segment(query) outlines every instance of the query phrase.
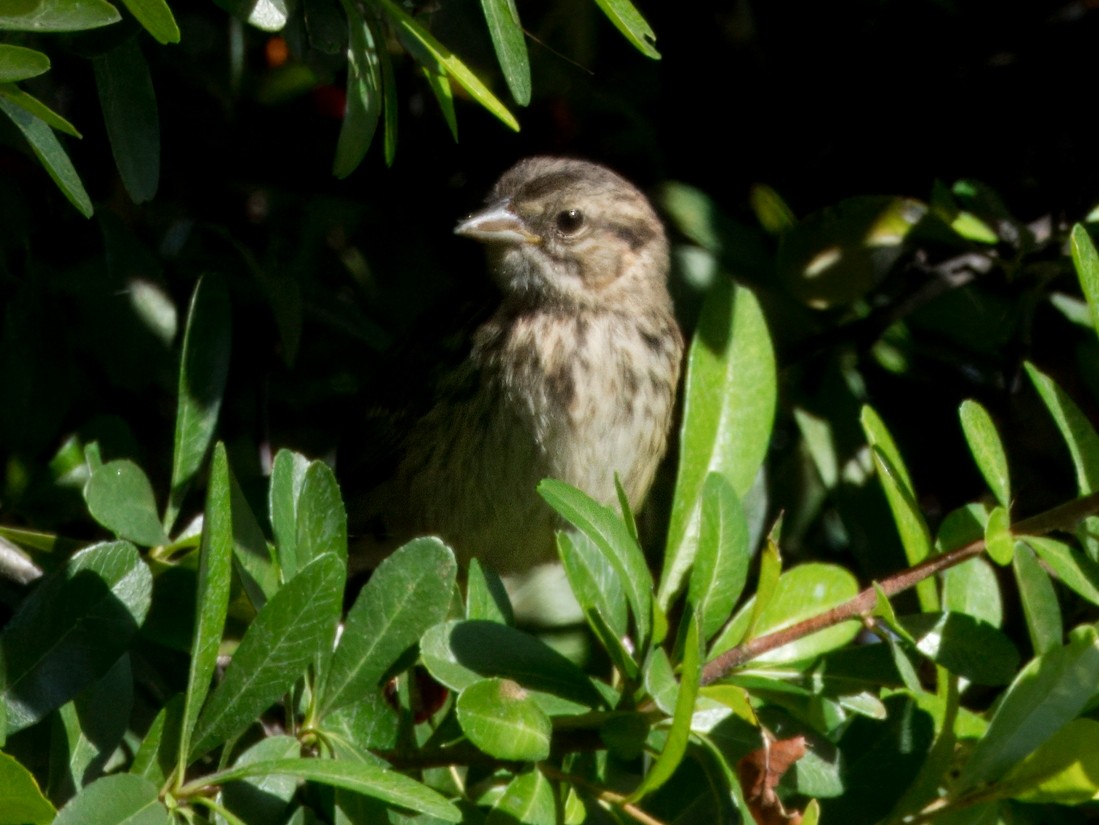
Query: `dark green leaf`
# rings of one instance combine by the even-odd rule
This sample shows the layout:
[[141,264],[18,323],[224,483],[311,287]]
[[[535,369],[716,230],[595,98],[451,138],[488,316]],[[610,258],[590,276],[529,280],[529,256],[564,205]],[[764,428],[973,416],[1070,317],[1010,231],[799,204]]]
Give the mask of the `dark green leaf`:
[[372,141],[382,109],[382,79],[376,38],[366,16],[346,0],[344,4],[348,20],[348,69],[346,94],[347,106],[339,135],[332,173],[339,178],[345,178],[358,167]]
[[433,93],[453,138],[457,143],[458,137],[458,131],[454,101],[453,90],[448,76],[443,72],[437,70],[431,66],[423,65],[421,69]]
[[167,544],[169,540],[160,524],[152,486],[142,469],[129,460],[121,459],[106,463],[94,470],[85,489],[85,498],[89,512],[99,523],[120,537],[144,546],[154,546]]
[[297,517],[298,500],[309,463],[307,459],[299,454],[283,449],[278,452],[273,463],[269,492],[269,513],[276,544],[277,554],[281,568],[283,581],[289,581],[298,571],[297,536],[298,532]]
[[169,776],[176,770],[180,751],[180,736],[185,696],[177,693],[159,711],[145,735],[130,767],[130,772],[144,777],[159,787],[164,785]]
[[514,0],[480,0],[497,57],[512,96],[519,105],[525,106],[530,102],[531,92],[531,82],[529,61],[523,32]]
[[1083,293],[1087,301],[1094,328],[1099,333],[1099,255],[1085,227],[1076,223],[1071,234],[1071,253],[1073,261]]
[[597,4],[621,33],[640,51],[648,57],[659,60],[660,54],[655,47],[655,34],[645,19],[629,0],[595,0]]
[[1069,448],[1076,471],[1080,494],[1087,494],[1099,489],[1099,437],[1088,419],[1072,399],[1047,375],[1029,363],[1025,365],[1027,373],[1053,418]]
[[155,38],[160,44],[178,43],[180,39],[180,32],[170,9],[164,0],[122,0],[125,5],[147,32]]
[[126,649],[149,610],[153,577],[133,546],[125,541],[95,545],[74,555],[64,568],[42,580],[0,634],[0,658],[4,663],[6,682],[2,693],[9,733],[25,728],[75,696],[82,689],[104,675]]
[[138,205],[154,198],[158,187],[160,167],[160,133],[156,98],[149,70],[136,40],[132,38],[93,59],[97,89],[114,160],[130,198]]
[[43,74],[50,69],[50,62],[48,56],[36,50],[8,44],[0,44],[0,83],[12,83]]
[[81,133],[67,120],[55,112],[40,101],[14,85],[0,83],[0,96],[17,105],[53,129],[77,138],[82,138]]
[[419,640],[426,630],[446,618],[457,575],[457,566],[452,552],[436,538],[422,538],[405,545],[383,561],[363,588],[347,616],[339,645],[335,652],[320,704],[324,714],[360,699],[362,695],[377,688],[382,678]]
[[231,564],[233,547],[230,478],[226,452],[223,444],[219,443],[215,447],[206,502],[196,597],[196,622],[191,650],[190,672],[182,717],[178,756],[178,770],[180,779],[189,761],[191,737],[214,675],[228,607],[231,578]]
[[91,202],[67,154],[47,124],[24,108],[11,101],[10,89],[0,89],[0,108],[15,124],[26,139],[37,159],[69,201],[86,217],[91,217],[93,210]]
[[230,496],[233,527],[234,567],[253,606],[258,612],[279,587],[279,576],[277,567],[262,529],[235,477],[230,473]]
[[333,616],[338,616],[346,568],[334,555],[326,554],[314,560],[268,602],[245,633],[221,682],[210,698],[194,729],[190,755],[192,759],[247,729],[261,713],[287,691],[313,661],[319,648],[332,645]]
[[245,778],[280,774],[289,775],[373,797],[397,806],[421,812],[448,822],[460,822],[461,815],[458,809],[436,792],[405,776],[368,763],[345,760],[317,759],[279,759],[241,765],[204,777],[202,782],[221,784]]
[[904,617],[901,621],[905,629],[916,639],[917,647],[921,652],[946,669],[978,684],[996,685],[1008,683],[1015,674],[1019,661],[1018,651],[1008,637],[990,625],[964,613],[924,613],[919,615]]
[[749,563],[748,528],[741,504],[726,479],[714,472],[707,476],[702,490],[701,523],[698,529],[698,547],[689,581],[688,602],[701,614],[703,625],[703,640],[708,639],[726,623],[744,588]]
[[1049,575],[1035,557],[1034,551],[1022,541],[1016,544],[1013,561],[1014,573],[1026,619],[1027,627],[1033,648],[1038,655],[1061,646],[1064,634],[1060,607]]
[[193,294],[187,320],[179,379],[171,491],[163,522],[166,531],[170,532],[178,514],[184,497],[200,468],[214,435],[228,373],[230,342],[230,316],[228,294],[220,278],[205,276],[198,283]]
[[297,504],[297,534],[296,545],[299,570],[321,555],[329,552],[347,564],[347,519],[338,483],[332,470],[321,461],[313,461],[305,472]]
[[33,775],[14,758],[4,753],[0,753],[0,825],[47,825],[55,818],[55,810],[49,801],[43,796]]
[[706,477],[712,472],[725,476],[737,496],[744,497],[753,485],[766,454],[773,422],[776,397],[776,378],[774,353],[764,317],[754,293],[721,277],[708,293],[690,350],[688,360],[678,474],[668,533],[667,552],[660,581],[659,604],[666,611],[682,586],[693,561],[697,542],[698,510]]
[[499,575],[489,568],[485,567],[475,558],[470,560],[467,573],[466,592],[466,618],[473,620],[487,620],[509,625],[514,625],[514,612],[505,586]]
[[959,412],[964,433],[971,452],[979,469],[1000,505],[1006,508],[1010,506],[1011,500],[1010,481],[1006,454],[995,425],[986,409],[976,401],[968,400],[962,403]]
[[959,792],[982,782],[998,780],[1018,762],[1051,738],[1062,726],[1076,717],[1094,695],[1099,678],[1099,642],[1095,628],[1086,626],[1074,632],[1066,646],[1056,648],[1030,661],[1016,677],[997,707],[985,736],[978,741],[959,777],[957,788]]
[[535,701],[520,685],[508,679],[491,678],[474,682],[461,691],[456,703],[458,720],[470,741],[486,754],[505,760],[537,762],[549,757],[552,723]]
[[0,29],[46,32],[69,32],[105,26],[119,21],[122,17],[113,6],[104,0],[40,0],[5,6],[0,12]]
[[545,479],[538,485],[538,492],[556,511],[598,545],[621,579],[634,616],[638,637],[637,648],[643,650],[648,646],[652,627],[652,582],[643,553],[619,516],[610,509],[599,504],[580,491],[562,482],[552,479]]
[[119,774],[102,778],[88,786],[58,813],[53,825],[166,825],[169,820],[169,812],[159,800],[157,788],[145,778],[132,774]]
[[[269,774],[264,776],[252,777],[225,785],[222,791],[222,803],[245,823],[274,823],[284,821],[286,810],[297,789],[297,781],[295,777],[285,774]],[[301,743],[293,736],[275,735],[260,740],[242,753],[233,765],[242,766],[256,762],[294,758],[301,756]]]

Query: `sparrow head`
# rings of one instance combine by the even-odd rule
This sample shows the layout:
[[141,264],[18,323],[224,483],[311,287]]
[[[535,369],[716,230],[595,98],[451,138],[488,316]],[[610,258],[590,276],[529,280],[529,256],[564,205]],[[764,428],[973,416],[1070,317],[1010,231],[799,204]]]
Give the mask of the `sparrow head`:
[[603,166],[581,160],[537,156],[517,163],[500,178],[486,200],[486,206],[457,224],[456,233],[487,244],[492,274],[505,294],[523,299],[590,307],[628,299],[648,301],[666,295],[668,246],[663,226],[645,196],[629,182]]

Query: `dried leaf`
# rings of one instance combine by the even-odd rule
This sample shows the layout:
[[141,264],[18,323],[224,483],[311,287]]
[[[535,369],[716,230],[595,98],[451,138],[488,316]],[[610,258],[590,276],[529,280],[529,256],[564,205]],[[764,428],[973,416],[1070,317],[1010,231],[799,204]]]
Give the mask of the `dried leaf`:
[[782,740],[772,740],[765,732],[764,746],[744,756],[737,764],[737,771],[743,795],[757,825],[800,825],[803,815],[797,811],[787,814],[774,790],[785,772],[807,752],[806,741],[803,735]]

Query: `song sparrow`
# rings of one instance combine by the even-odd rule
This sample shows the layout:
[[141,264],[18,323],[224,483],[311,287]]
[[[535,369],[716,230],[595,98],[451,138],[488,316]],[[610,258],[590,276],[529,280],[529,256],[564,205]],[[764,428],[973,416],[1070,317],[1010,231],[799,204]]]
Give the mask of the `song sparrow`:
[[416,535],[435,534],[450,544],[463,562],[475,556],[500,572],[520,571],[554,558],[554,531],[562,525],[534,489],[542,478],[553,477],[572,484],[604,503],[616,502],[614,477],[617,472],[632,508],[643,501],[666,446],[683,347],[667,288],[668,246],[663,227],[646,198],[629,182],[601,165],[572,159],[536,157],[519,162],[499,179],[482,209],[458,223],[455,232],[486,244],[490,272],[503,297],[493,315],[475,331],[466,359],[437,386],[431,407],[404,434],[393,477],[367,495],[365,509],[373,527],[366,541],[372,557]]

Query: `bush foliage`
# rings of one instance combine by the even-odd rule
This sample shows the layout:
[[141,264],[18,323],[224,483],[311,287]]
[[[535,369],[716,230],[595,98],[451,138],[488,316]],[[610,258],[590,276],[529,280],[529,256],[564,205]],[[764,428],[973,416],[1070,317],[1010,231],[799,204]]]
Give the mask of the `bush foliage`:
[[[236,3],[179,11],[158,0],[45,0],[0,10],[0,162],[13,171],[0,186],[1,387],[0,479],[0,825],[67,823],[677,822],[1024,823],[1088,821],[1099,793],[1099,438],[1092,423],[1099,392],[1099,260],[1086,211],[1019,218],[992,187],[968,177],[901,197],[836,191],[799,216],[775,186],[753,185],[736,211],[725,193],[650,170],[648,183],[673,235],[673,288],[690,345],[675,448],[643,514],[604,506],[552,478],[538,492],[572,527],[557,538],[572,620],[517,616],[501,578],[476,562],[462,572],[444,543],[426,536],[398,549],[364,582],[350,579],[344,492],[331,465],[337,436],[384,376],[385,352],[438,332],[428,304],[482,296],[454,270],[480,271],[475,251],[451,251],[440,238],[476,188],[441,177],[429,126],[454,133],[485,110],[511,129],[521,123],[493,86],[536,117],[606,125],[614,108],[644,110],[644,88],[610,101],[561,79],[573,57],[528,48],[515,3],[500,0],[428,10],[385,0]],[[652,70],[654,30],[627,0],[536,8],[531,42],[571,46],[577,59]],[[640,169],[657,128],[642,123],[609,140]],[[368,162],[396,162],[398,118],[421,177]],[[190,140],[199,148],[179,169],[170,162]],[[359,176],[375,188],[351,194]]]

